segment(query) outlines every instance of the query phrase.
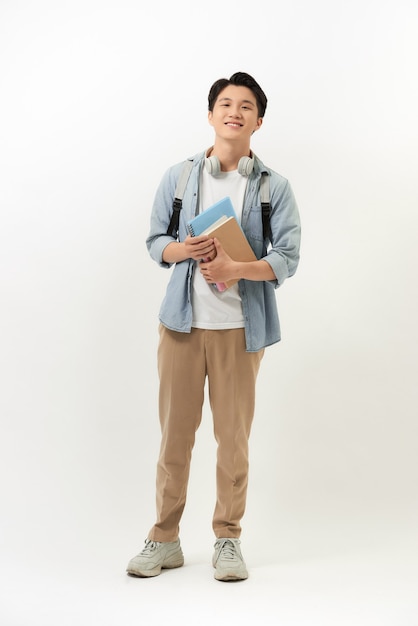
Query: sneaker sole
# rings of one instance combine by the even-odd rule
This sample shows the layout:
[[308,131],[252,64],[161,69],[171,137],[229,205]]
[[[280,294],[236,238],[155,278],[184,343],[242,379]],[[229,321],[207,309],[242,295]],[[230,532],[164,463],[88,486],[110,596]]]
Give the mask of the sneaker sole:
[[226,581],[224,582],[232,581],[236,581],[245,580],[249,577],[247,572],[240,572],[242,573],[234,572],[225,572],[223,573],[215,571],[214,576],[215,579],[219,581]]
[[163,566],[159,567],[149,570],[142,570],[126,569],[127,573],[133,576],[140,577],[152,577],[157,576],[161,573],[162,569],[171,569],[178,568],[184,565],[184,559],[170,563],[164,564]]

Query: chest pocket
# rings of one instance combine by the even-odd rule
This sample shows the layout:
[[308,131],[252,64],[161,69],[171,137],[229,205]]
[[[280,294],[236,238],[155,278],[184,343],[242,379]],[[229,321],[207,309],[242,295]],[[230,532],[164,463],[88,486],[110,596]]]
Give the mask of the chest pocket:
[[250,244],[258,259],[265,255],[267,251],[267,240],[265,240],[263,236],[262,215],[262,211],[261,206],[254,206],[256,207],[251,207],[246,224],[245,231],[246,236]]

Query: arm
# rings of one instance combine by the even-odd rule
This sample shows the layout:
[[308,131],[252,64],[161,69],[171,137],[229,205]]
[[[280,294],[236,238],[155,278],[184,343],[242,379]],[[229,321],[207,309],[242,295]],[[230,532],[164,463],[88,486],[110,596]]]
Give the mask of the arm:
[[[146,244],[151,257],[162,267],[168,268],[175,264],[191,259],[198,261],[214,258],[215,253],[214,240],[207,237],[209,236],[191,237],[187,232],[184,219],[180,217],[180,242],[171,235],[166,233],[170,221],[174,194],[183,163],[179,163],[167,170],[162,179],[156,193],[151,214],[149,235],[146,240]],[[184,199],[185,202],[187,195],[187,188]]]
[[275,287],[280,286],[288,278],[294,275],[298,266],[299,258],[301,232],[300,217],[296,201],[291,187],[287,180],[275,174],[271,180],[271,212],[270,216],[271,236],[271,244],[264,259],[272,268],[275,275]]
[[207,235],[196,237],[191,237],[189,234],[184,241],[180,242],[174,241],[168,244],[164,249],[162,254],[162,258],[165,263],[170,264],[181,262],[190,258],[200,262],[203,259],[210,259],[214,257],[215,253],[215,248],[213,239],[209,239]]
[[255,212],[250,215],[247,234],[259,261],[240,263],[232,260],[225,252],[216,240],[217,257],[210,263],[204,263],[200,265],[200,269],[207,282],[226,282],[233,279],[243,279],[255,281],[267,281],[272,282],[276,288],[283,283],[286,278],[294,274],[298,265],[300,240],[300,222],[298,210],[292,190],[287,181],[277,174],[272,181],[271,214],[270,221],[272,234],[270,249],[266,252],[260,236],[252,238],[250,233],[259,231],[260,235],[262,228],[260,214]]
[[236,278],[257,281],[267,281],[274,280],[276,277],[269,263],[261,259],[257,261],[243,263],[233,262],[235,265],[234,273]]
[[210,283],[220,283],[235,279],[244,279],[258,281],[266,281],[275,279],[275,275],[271,266],[267,262],[262,259],[256,261],[246,262],[238,262],[233,260],[225,251],[219,242],[215,237],[214,241],[216,250],[216,255],[211,262],[204,262],[200,264],[199,268],[206,281]]

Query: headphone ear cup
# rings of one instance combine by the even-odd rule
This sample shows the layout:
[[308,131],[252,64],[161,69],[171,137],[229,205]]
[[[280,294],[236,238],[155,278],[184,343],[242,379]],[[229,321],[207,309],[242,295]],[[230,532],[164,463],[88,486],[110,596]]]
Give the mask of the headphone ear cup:
[[[240,175],[247,177],[251,174],[254,166],[254,157],[245,156],[240,158],[238,165],[238,171]],[[215,177],[219,176],[221,172],[221,167],[220,162],[217,156],[211,156],[205,158],[205,167],[209,174]]]
[[243,176],[244,176],[248,177],[251,173],[253,169],[254,165],[254,158],[248,157],[249,156],[244,156],[239,160],[238,167],[238,172]]
[[213,156],[209,157],[205,157],[205,165],[206,169],[210,175],[214,176],[215,177],[220,175],[221,169],[220,162],[217,156]]

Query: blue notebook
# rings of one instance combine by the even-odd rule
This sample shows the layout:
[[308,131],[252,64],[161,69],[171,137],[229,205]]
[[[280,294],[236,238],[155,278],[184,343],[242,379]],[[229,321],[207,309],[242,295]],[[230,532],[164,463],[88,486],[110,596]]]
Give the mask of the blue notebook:
[[227,196],[214,204],[191,220],[187,224],[189,232],[192,236],[198,236],[209,227],[223,217],[237,217],[230,198]]

